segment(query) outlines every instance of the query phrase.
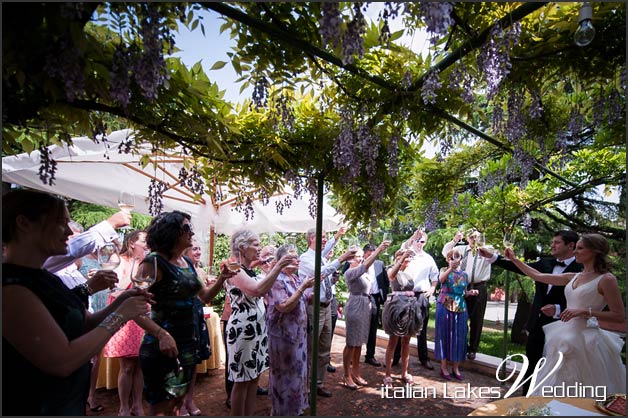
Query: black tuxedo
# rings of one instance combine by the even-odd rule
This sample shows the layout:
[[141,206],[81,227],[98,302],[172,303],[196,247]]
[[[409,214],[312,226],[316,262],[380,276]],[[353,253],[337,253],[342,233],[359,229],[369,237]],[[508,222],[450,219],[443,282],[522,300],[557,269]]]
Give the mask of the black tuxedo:
[[390,288],[390,284],[385,266],[383,262],[379,260],[375,260],[373,266],[377,283],[380,292],[371,295],[375,304],[376,309],[372,309],[371,313],[369,333],[367,344],[366,359],[374,358],[376,343],[376,335],[378,327],[381,309],[381,307],[385,301]]
[[[565,287],[553,285],[548,293],[548,284],[535,281],[535,292],[529,317],[525,327],[528,332],[528,336],[526,344],[526,354],[530,363],[526,372],[524,379],[531,375],[531,373],[538,361],[543,355],[543,349],[545,341],[545,336],[543,330],[543,326],[557,320],[552,317],[546,316],[541,312],[541,308],[547,304],[560,305],[561,313],[566,307],[566,301],[564,291]],[[555,258],[543,258],[528,265],[543,273],[552,273],[557,261]],[[498,259],[493,264],[505,269],[520,274],[524,274],[510,261],[498,255]],[[565,273],[582,271],[583,267],[582,265],[573,261],[564,270]],[[527,393],[529,382],[522,386],[524,395]]]

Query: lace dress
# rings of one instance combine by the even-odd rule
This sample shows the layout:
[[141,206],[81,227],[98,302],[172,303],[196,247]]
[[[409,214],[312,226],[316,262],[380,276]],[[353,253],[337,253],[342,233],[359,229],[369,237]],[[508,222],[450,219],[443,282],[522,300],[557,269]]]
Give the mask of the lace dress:
[[[536,388],[531,384],[532,395],[542,395],[541,387],[569,385],[606,387],[606,394],[626,393],[626,369],[620,354],[624,344],[623,340],[616,334],[599,328],[593,328],[587,327],[587,317],[579,317],[566,322],[558,321],[543,326],[545,337],[544,356],[547,360],[544,367],[540,371],[536,380]],[[595,311],[601,311],[606,304],[603,297],[598,291],[598,284],[602,275],[589,282],[580,285],[574,289],[573,285],[579,274],[565,286],[565,295],[568,309],[591,309]],[[551,373],[559,358],[559,351],[563,353],[562,363],[555,372]],[[587,397],[590,393],[585,391],[583,396]],[[590,397],[596,396],[594,390]]]

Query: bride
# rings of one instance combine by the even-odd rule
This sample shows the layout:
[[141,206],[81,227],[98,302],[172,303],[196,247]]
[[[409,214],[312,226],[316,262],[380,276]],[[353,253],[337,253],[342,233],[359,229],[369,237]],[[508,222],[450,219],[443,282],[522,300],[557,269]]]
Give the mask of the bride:
[[[618,335],[599,328],[596,319],[601,323],[612,325],[612,329],[621,329],[626,332],[625,311],[615,276],[609,272],[606,257],[609,251],[609,245],[606,239],[598,234],[585,234],[577,243],[575,250],[576,261],[584,265],[584,270],[580,273],[546,274],[541,273],[516,258],[512,249],[507,249],[504,254],[523,272],[535,280],[553,285],[565,286],[565,295],[567,302],[567,309],[560,314],[560,320],[544,326],[545,337],[544,356],[547,360],[544,367],[539,371],[536,381],[540,383],[531,395],[541,395],[543,386],[580,385],[606,387],[606,394],[626,393],[626,369],[621,358],[621,352],[624,343]],[[554,373],[548,376],[558,361],[560,351],[564,354],[563,363]],[[608,306],[609,311],[603,311],[604,306]]]

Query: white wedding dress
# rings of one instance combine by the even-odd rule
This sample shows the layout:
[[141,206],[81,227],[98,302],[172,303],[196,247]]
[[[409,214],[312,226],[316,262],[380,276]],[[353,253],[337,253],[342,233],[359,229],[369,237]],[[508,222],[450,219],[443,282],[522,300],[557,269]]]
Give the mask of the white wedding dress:
[[[537,396],[542,395],[542,386],[592,386],[597,387],[606,386],[606,394],[626,393],[626,368],[622,361],[620,354],[624,344],[623,340],[616,334],[599,328],[593,328],[587,327],[587,317],[579,317],[566,322],[556,321],[543,327],[545,335],[544,357],[548,360],[540,371],[536,381],[537,386],[550,372],[558,361],[559,356],[558,352],[562,351],[564,357],[561,365],[549,378],[533,391],[532,395]],[[574,289],[573,284],[578,274],[565,287],[565,292],[567,308],[588,310],[589,306],[594,311],[601,311],[606,304],[603,297],[598,291],[598,284],[602,275],[587,283],[581,285]],[[581,397],[588,397],[589,392]]]

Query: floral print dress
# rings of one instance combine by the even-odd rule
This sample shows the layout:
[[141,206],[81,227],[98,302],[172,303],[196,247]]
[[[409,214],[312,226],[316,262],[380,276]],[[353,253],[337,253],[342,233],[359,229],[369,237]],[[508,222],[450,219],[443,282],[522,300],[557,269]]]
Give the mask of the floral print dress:
[[[226,328],[226,337],[228,349],[228,358],[227,363],[229,380],[233,382],[244,382],[253,380],[269,367],[268,348],[268,340],[266,324],[266,309],[262,297],[250,297],[245,294],[237,287],[225,282],[225,286],[230,298],[232,309]],[[246,273],[254,280],[260,280],[251,269],[243,268]]]
[[281,312],[276,309],[276,305],[284,303],[296,292],[302,282],[297,275],[287,275],[281,272],[268,294],[268,324],[270,367],[269,387],[272,404],[272,416],[297,416],[303,413],[309,406],[308,398],[307,359],[307,315],[306,310],[307,296],[301,295],[295,308],[289,312]]

